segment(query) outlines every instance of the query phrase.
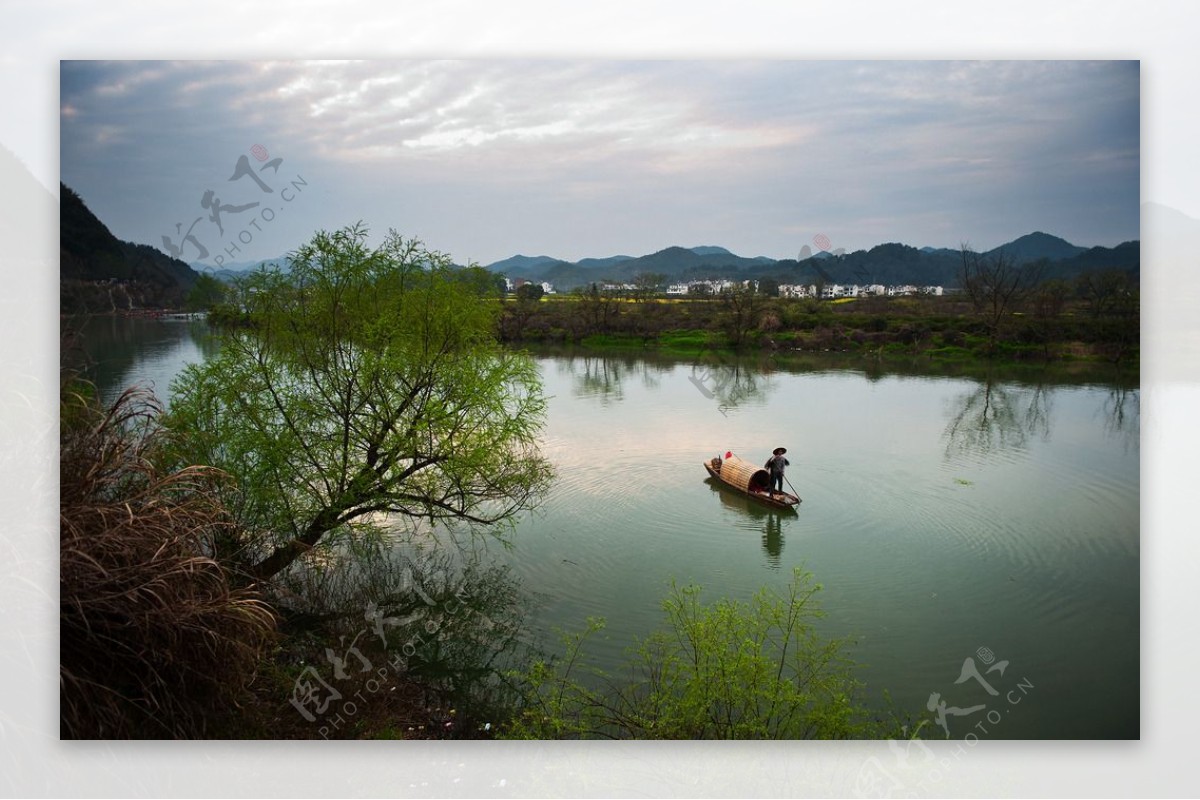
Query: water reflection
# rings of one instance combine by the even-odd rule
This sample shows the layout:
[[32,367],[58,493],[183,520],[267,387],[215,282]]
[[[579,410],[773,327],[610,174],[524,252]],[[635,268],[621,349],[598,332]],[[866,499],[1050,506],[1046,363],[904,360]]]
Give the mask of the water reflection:
[[742,359],[714,355],[699,364],[693,365],[689,379],[703,395],[717,402],[722,413],[727,414],[742,405],[762,402],[774,387],[770,372],[762,365],[748,363]]
[[[953,403],[949,421],[944,433],[947,458],[963,455],[984,456],[1023,451],[1033,437],[1048,442],[1052,431],[1054,398],[1062,385],[1042,381],[1026,384],[1004,383],[994,379],[990,373],[974,388],[964,393]],[[1111,385],[1098,413],[1104,418],[1104,431],[1112,438],[1123,439],[1126,450],[1138,447],[1139,439],[1140,402],[1138,389],[1119,383]]]
[[718,495],[721,505],[736,512],[737,526],[744,529],[753,530],[760,533],[762,546],[765,553],[768,566],[773,569],[779,569],[781,562],[781,556],[784,544],[783,525],[784,518],[795,519],[797,515],[795,508],[777,509],[765,506],[741,493],[731,489],[717,479],[710,477],[704,480],[713,492]]
[[657,389],[661,382],[661,376],[672,369],[671,362],[659,362],[639,354],[571,354],[555,360],[558,374],[572,378],[572,392],[574,396],[596,398],[606,405],[624,400],[624,386],[629,379],[638,378],[646,389]]
[[1030,386],[1000,383],[989,374],[979,385],[962,395],[953,403],[950,420],[945,430],[947,458],[962,455],[993,455],[1006,451],[1020,451],[1025,449],[1031,436],[1049,439],[1051,428],[1051,411],[1053,392],[1046,384],[1040,383]]
[[767,555],[767,562],[773,569],[778,569],[781,562],[781,554],[783,546],[782,523],[781,515],[776,514],[769,514],[765,522],[762,540],[762,545]]
[[1110,389],[1102,409],[1105,420],[1105,433],[1112,438],[1122,440],[1126,452],[1139,446],[1140,440],[1140,396],[1138,391],[1124,386],[1114,385]]
[[161,400],[166,401],[171,381],[185,363],[199,363],[214,355],[219,347],[219,338],[204,321],[111,316],[99,316],[90,318],[64,318],[60,325],[62,365],[77,372],[95,384],[102,398],[109,401],[126,388],[135,384],[150,387]]

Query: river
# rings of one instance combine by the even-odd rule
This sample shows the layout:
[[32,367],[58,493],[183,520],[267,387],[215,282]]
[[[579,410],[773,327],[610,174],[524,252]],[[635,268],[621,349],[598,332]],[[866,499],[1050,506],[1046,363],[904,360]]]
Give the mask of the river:
[[[608,625],[589,653],[603,666],[616,667],[628,647],[662,622],[660,603],[672,580],[703,585],[706,597],[750,598],[761,586],[783,587],[799,565],[821,582],[822,633],[853,638],[850,651],[873,698],[887,690],[897,707],[924,715],[939,738],[1138,738],[1140,729],[1139,620],[1139,390],[1135,382],[1102,372],[1075,376],[1039,370],[936,369],[926,364],[891,366],[834,358],[736,360],[550,351],[535,354],[549,399],[543,449],[558,471],[543,508],[519,522],[510,551],[496,551],[537,600],[527,620],[543,646],[553,646],[557,629],[580,630],[588,616],[604,616]],[[215,346],[204,323],[101,318],[89,321],[82,338],[106,398],[132,382],[152,383],[161,395],[184,363],[204,358]],[[804,501],[796,512],[776,512],[713,484],[701,462],[729,451],[761,464],[778,445],[788,448],[788,479]]]

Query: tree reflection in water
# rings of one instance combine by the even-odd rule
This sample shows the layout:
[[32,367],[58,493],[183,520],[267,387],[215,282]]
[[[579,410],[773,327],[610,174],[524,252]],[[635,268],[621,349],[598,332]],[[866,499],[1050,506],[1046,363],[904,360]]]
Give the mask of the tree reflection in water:
[[1028,386],[1000,383],[989,374],[977,387],[963,394],[954,409],[945,432],[947,458],[969,454],[986,455],[1008,450],[1024,450],[1031,436],[1048,439],[1051,431],[1051,411],[1053,392],[1045,383]]
[[1115,385],[1111,387],[1102,409],[1105,419],[1105,432],[1112,438],[1123,439],[1126,451],[1139,446],[1140,424],[1140,395],[1137,389],[1132,389],[1126,386]]
[[624,383],[631,377],[640,377],[643,386],[648,389],[655,389],[661,384],[661,374],[672,369],[673,365],[669,363],[660,363],[640,355],[589,354],[579,355],[574,354],[554,359],[559,373],[573,378],[573,394],[577,397],[597,397],[604,405],[624,400]]
[[727,416],[740,405],[753,401],[763,400],[774,386],[770,372],[761,365],[745,363],[742,359],[732,358],[727,359],[718,355],[692,367],[689,379],[703,395],[716,402],[720,411]]
[[[1052,429],[1053,398],[1062,385],[1043,382],[1028,384],[1002,383],[989,375],[974,388],[962,395],[953,410],[945,432],[947,458],[963,455],[986,455],[1006,451],[1020,451],[1026,447],[1032,436],[1048,442]],[[1115,438],[1124,436],[1126,448],[1137,447],[1140,424],[1140,402],[1138,389],[1121,383],[1113,383],[1098,413],[1104,417],[1105,433]]]

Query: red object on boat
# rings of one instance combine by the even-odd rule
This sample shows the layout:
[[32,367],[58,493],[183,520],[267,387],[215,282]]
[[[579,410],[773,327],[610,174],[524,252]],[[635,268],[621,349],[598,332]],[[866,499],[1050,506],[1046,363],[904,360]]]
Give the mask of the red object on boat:
[[725,458],[728,459],[732,457],[732,455],[731,451],[727,451],[725,455]]

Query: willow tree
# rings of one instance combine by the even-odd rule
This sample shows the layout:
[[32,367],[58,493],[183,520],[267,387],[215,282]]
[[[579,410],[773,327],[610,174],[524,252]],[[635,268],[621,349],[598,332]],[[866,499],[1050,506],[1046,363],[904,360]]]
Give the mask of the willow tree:
[[239,540],[231,542],[250,575],[265,579],[284,571],[305,553],[395,527],[398,522],[460,522],[497,533],[535,503],[550,479],[550,467],[538,452],[536,438],[544,417],[544,401],[536,369],[529,357],[500,348],[494,335],[498,303],[444,256],[392,232],[376,250],[366,246],[366,230],[359,225],[331,233],[321,232],[290,257],[290,270],[260,270],[237,284],[238,299],[250,324],[226,334],[216,357],[188,368],[173,385],[169,425],[179,434],[178,453],[186,461],[218,467],[233,476],[237,493],[226,499],[240,522]]

